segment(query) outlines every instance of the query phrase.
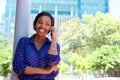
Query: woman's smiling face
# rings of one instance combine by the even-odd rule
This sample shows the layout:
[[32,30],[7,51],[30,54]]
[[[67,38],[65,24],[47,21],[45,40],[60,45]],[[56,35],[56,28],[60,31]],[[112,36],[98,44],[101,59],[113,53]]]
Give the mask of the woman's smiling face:
[[51,18],[48,16],[43,16],[39,17],[39,18],[36,23],[35,28],[37,35],[42,36],[46,36],[48,33],[51,27]]

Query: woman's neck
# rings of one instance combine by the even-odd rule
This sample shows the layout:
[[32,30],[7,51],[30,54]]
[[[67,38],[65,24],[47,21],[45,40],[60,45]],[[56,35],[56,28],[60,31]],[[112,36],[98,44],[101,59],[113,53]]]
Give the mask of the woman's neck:
[[40,43],[45,43],[46,37],[44,36],[45,37],[41,36],[40,36],[36,34],[34,40],[35,42]]

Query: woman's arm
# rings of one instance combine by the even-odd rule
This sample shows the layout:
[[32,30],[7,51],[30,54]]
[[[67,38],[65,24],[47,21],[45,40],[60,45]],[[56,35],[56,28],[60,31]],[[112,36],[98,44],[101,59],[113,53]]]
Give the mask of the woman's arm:
[[26,38],[21,38],[18,43],[16,49],[14,56],[12,66],[13,64],[13,71],[17,74],[19,75],[24,74],[25,69],[27,65],[26,64],[24,60],[25,60],[24,57],[24,49],[25,43],[24,45]]
[[27,66],[27,65],[24,58],[24,49],[26,41],[26,38],[23,38],[19,40],[15,53],[13,61],[13,69],[15,73],[19,75],[24,74],[47,74],[51,73],[51,72],[56,70],[57,69],[57,65],[48,67],[44,69],[40,68],[33,67]]
[[52,39],[50,47],[48,51],[48,54],[57,55],[58,55],[57,48],[57,29],[55,27],[51,27],[51,30],[52,34],[51,39]]
[[40,68],[38,68],[27,66],[24,73],[27,74],[48,74],[52,72],[52,71],[56,71],[57,69],[57,65],[53,66],[51,66],[44,69]]
[[50,47],[48,51],[48,54],[54,55],[58,55],[57,46],[57,42],[55,38],[54,40],[52,40]]
[[48,65],[57,65],[60,61],[60,46],[61,45],[57,44],[57,31],[55,27],[51,27],[51,31],[53,32],[51,37],[52,39],[50,47],[48,51],[48,57],[47,55],[48,59]]

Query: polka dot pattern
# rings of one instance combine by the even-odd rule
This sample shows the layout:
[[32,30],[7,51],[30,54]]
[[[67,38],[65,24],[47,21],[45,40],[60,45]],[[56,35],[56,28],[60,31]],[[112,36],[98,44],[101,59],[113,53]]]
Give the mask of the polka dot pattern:
[[35,78],[39,78],[43,80],[52,80],[57,76],[58,72],[58,71],[50,73],[51,74],[40,74],[28,75],[24,74],[25,68],[28,66],[41,68],[45,68],[49,66],[47,65],[55,65],[59,63],[60,59],[60,47],[58,43],[57,46],[58,55],[54,55],[48,54],[48,50],[50,46],[51,42],[48,38],[46,38],[46,42],[44,44],[41,48],[40,50],[37,50],[35,45],[34,42],[34,36],[36,35],[31,36],[33,37],[27,38],[21,38],[18,43],[14,56],[13,63],[13,69],[16,74],[18,74],[19,79],[22,80],[35,80]]

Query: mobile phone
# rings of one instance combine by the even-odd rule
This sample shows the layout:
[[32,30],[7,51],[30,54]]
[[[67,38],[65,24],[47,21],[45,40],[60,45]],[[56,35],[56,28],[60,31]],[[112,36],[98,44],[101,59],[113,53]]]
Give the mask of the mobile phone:
[[51,38],[53,33],[51,30],[50,36],[51,34]]

